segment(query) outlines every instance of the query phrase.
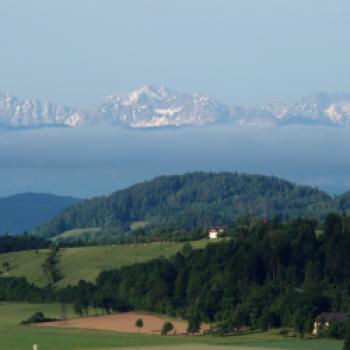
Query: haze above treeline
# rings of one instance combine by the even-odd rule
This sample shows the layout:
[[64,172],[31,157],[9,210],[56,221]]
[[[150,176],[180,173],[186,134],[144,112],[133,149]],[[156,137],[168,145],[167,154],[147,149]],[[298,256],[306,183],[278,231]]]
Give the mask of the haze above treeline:
[[274,175],[301,184],[316,186],[332,194],[342,193],[350,189],[350,155],[347,151],[350,147],[349,128],[340,128],[297,126],[290,126],[286,128],[254,128],[224,125],[198,128],[147,130],[132,130],[116,128],[46,129],[1,132],[0,137],[0,196],[30,191],[69,195],[84,198],[105,194],[141,181],[165,174],[177,174],[193,171],[232,171],[270,175]]

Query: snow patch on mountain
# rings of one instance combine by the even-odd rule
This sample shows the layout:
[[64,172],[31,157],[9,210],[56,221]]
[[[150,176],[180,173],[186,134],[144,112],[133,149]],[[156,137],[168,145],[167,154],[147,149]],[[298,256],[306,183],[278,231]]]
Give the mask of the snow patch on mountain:
[[261,127],[275,125],[279,126],[293,124],[307,124],[337,126],[350,125],[350,95],[319,93],[299,100],[276,102],[265,106],[253,105],[238,105],[229,107],[201,94],[196,93],[192,94],[178,93],[162,85],[158,86],[151,85],[142,87],[130,92],[115,93],[108,96],[101,102],[89,108],[80,110],[48,102],[26,99],[22,101],[16,97],[6,93],[0,93],[0,126],[13,127],[60,126],[78,127],[84,125],[122,125],[133,128],[143,128],[172,126],[176,127],[185,126],[201,126],[209,124],[228,123]]
[[75,109],[64,106],[48,102],[42,102],[35,100],[31,100],[27,99],[22,101],[15,97],[6,93],[0,93],[0,125],[16,127],[28,127],[50,125],[70,125],[69,122],[71,122],[69,118],[75,113]]

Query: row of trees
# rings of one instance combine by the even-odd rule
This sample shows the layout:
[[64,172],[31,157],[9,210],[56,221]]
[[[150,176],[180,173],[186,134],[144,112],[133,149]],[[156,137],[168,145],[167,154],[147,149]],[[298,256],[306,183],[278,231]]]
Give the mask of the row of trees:
[[0,236],[0,254],[3,253],[13,252],[27,250],[47,248],[50,244],[44,239],[32,236],[26,233],[16,236],[8,235]]
[[[170,322],[164,322],[163,326],[162,327],[161,333],[162,335],[166,335],[171,332],[174,328],[173,324]],[[144,326],[144,324],[143,319],[138,319],[135,321],[135,325],[138,329],[140,333],[140,328],[141,330]]]
[[61,278],[61,274],[58,268],[58,259],[59,247],[51,244],[50,246],[48,255],[42,265],[43,271],[48,281],[48,285],[51,286],[56,282],[58,282]]

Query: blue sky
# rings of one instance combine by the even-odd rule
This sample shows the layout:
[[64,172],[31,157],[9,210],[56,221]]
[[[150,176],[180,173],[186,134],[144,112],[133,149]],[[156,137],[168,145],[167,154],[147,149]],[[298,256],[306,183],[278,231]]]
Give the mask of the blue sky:
[[198,91],[230,104],[255,102],[262,103],[280,99],[297,98],[317,91],[340,92],[350,92],[350,48],[348,44],[350,29],[350,2],[346,0],[121,0],[30,0],[1,0],[0,17],[0,30],[2,34],[0,62],[0,90],[10,92],[20,96],[51,100],[75,106],[85,106],[95,102],[114,91],[127,90],[149,83],[157,84],[162,83],[177,90],[188,92]]

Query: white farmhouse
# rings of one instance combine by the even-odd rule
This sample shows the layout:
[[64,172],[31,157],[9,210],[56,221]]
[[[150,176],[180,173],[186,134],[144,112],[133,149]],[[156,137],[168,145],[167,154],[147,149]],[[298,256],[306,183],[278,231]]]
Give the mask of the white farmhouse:
[[216,239],[221,235],[224,233],[225,229],[226,228],[222,226],[219,226],[210,228],[209,227],[208,234],[209,239]]

